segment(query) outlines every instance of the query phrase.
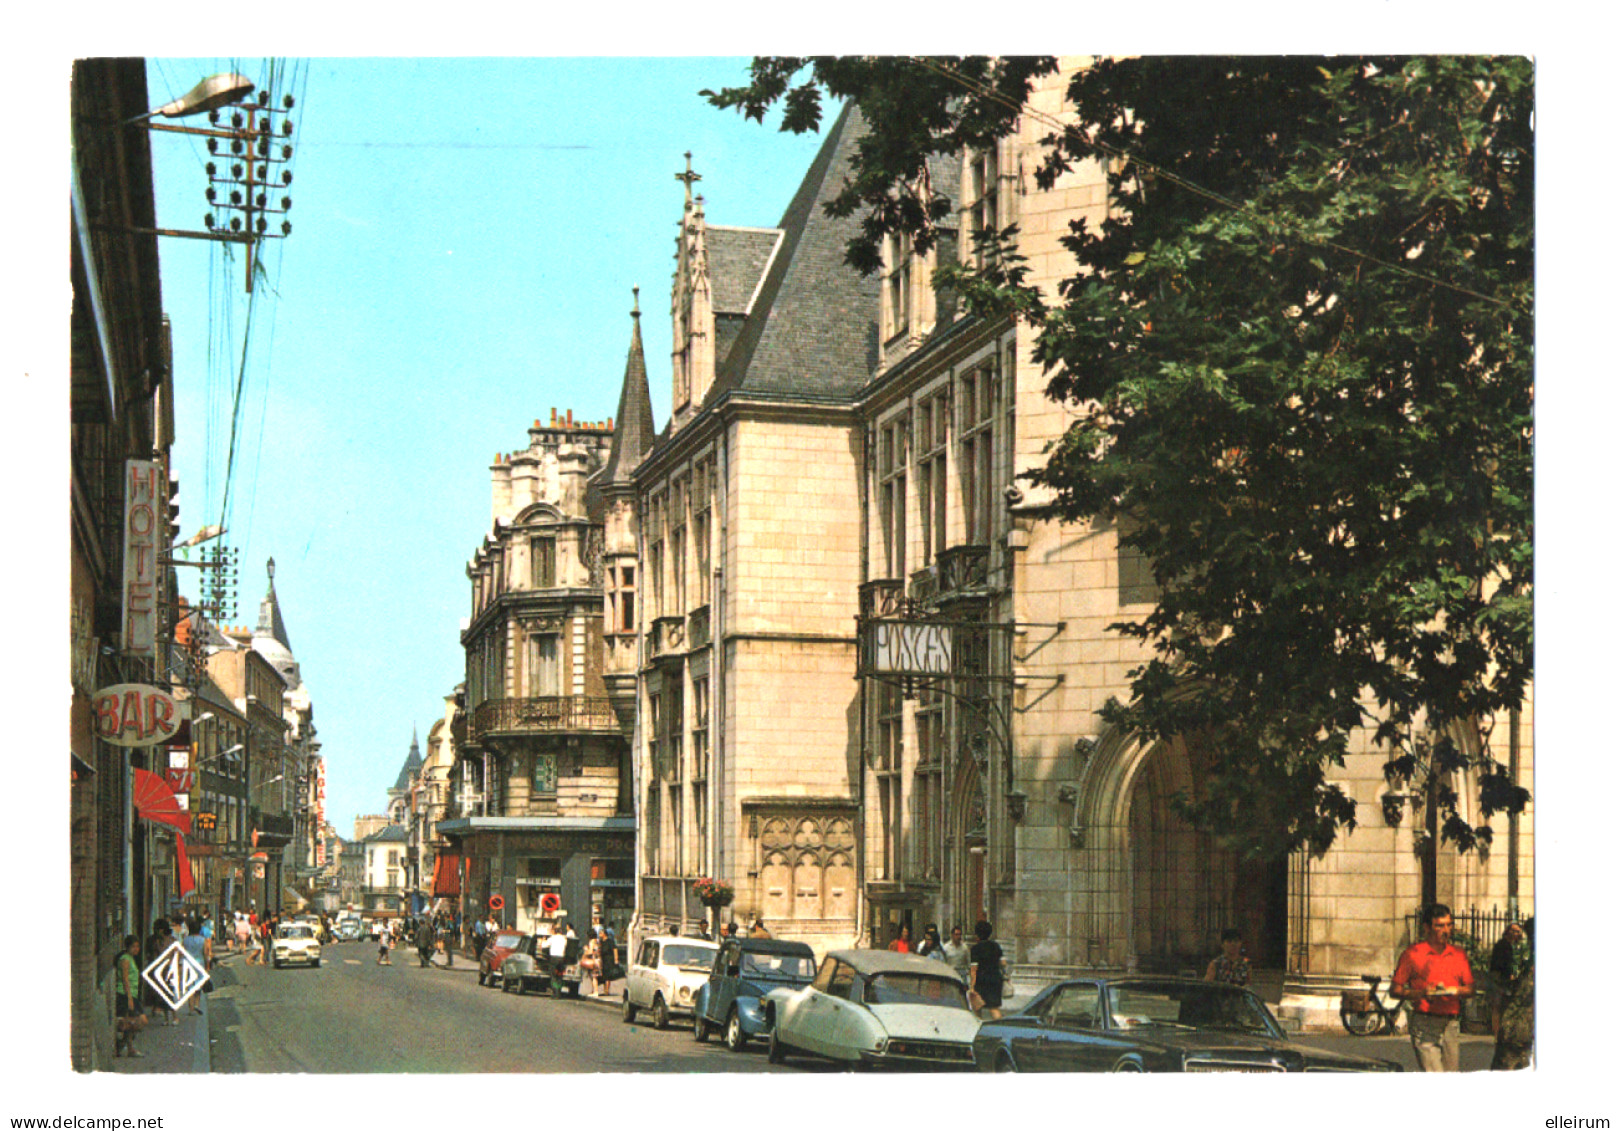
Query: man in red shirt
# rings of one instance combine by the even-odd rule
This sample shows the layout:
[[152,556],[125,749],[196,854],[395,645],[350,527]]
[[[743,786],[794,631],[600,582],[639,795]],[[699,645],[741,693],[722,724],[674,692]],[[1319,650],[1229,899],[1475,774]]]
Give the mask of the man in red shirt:
[[1451,911],[1446,905],[1437,903],[1426,910],[1423,920],[1426,937],[1405,950],[1394,973],[1390,991],[1392,996],[1412,1003],[1409,1024],[1413,1047],[1422,1072],[1458,1071],[1461,1000],[1474,994],[1474,978],[1465,953],[1451,945],[1453,923]]

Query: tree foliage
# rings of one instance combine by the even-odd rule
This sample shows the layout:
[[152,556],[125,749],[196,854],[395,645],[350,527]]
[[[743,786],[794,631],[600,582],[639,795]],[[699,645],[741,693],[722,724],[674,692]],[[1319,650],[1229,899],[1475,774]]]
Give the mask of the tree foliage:
[[[1521,58],[1279,58],[1107,59],[1074,74],[1035,177],[1045,187],[1084,161],[1103,161],[1110,195],[1109,219],[1095,228],[1076,221],[1064,241],[1077,262],[1051,303],[1029,288],[1014,256],[991,257],[990,275],[952,267],[941,274],[983,314],[1014,314],[1041,323],[1035,357],[1049,376],[1048,392],[1079,412],[1032,478],[1050,490],[1052,517],[1115,524],[1122,544],[1150,560],[1159,592],[1148,615],[1112,627],[1149,646],[1151,659],[1133,672],[1130,698],[1106,706],[1105,720],[1145,738],[1201,737],[1214,755],[1204,789],[1182,803],[1193,821],[1256,853],[1325,848],[1355,820],[1354,804],[1329,780],[1363,727],[1387,756],[1386,775],[1436,799],[1444,837],[1466,850],[1491,832],[1466,820],[1458,783],[1473,784],[1478,816],[1521,809],[1528,795],[1504,774],[1490,720],[1520,706],[1532,673],[1533,64]],[[929,156],[977,147],[1011,131],[1032,79],[1056,70],[1052,59],[757,59],[752,86],[710,95],[757,118],[779,97],[789,104],[783,129],[814,128],[823,93],[858,102],[869,124],[856,171],[833,208],[865,213],[849,262],[870,271],[885,233],[909,230],[920,247],[951,214],[922,176]]]

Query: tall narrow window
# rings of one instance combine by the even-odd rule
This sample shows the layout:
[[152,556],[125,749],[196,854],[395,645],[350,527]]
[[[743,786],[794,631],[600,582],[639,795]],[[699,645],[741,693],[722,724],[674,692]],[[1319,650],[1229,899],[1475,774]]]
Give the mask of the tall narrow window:
[[988,149],[969,158],[969,162],[964,211],[966,216],[964,257],[975,266],[984,266],[988,252],[982,241],[998,230],[999,178],[999,159],[994,144]]
[[941,867],[941,843],[943,823],[943,776],[945,733],[944,697],[938,692],[921,691],[919,695],[920,704],[915,715],[918,750],[915,778],[913,817],[910,842],[919,876],[938,879]]
[[923,565],[931,564],[940,550],[947,546],[948,487],[946,479],[948,428],[948,397],[942,392],[929,397],[919,405],[917,446],[918,450],[919,513],[921,522]]
[[874,775],[876,779],[879,816],[880,843],[877,847],[879,874],[886,879],[899,879],[901,836],[901,768],[903,753],[903,699],[899,688],[878,683],[876,693],[876,744],[874,752]]
[[885,342],[909,330],[911,318],[911,290],[910,279],[912,255],[911,239],[906,233],[894,233],[885,238],[883,250],[883,264],[884,276],[882,310]]
[[619,571],[618,610],[618,629],[620,633],[628,634],[636,632],[635,597],[635,565],[623,565]]
[[960,416],[961,451],[959,461],[966,544],[987,545],[994,537],[993,521],[995,513],[993,496],[995,412],[998,388],[992,365],[969,371],[961,378],[957,399]]
[[531,574],[531,589],[548,589],[556,586],[556,545],[554,537],[533,537],[530,542]]
[[882,426],[879,435],[879,515],[886,578],[904,579],[906,567],[906,437],[908,429],[906,418],[902,416]]
[[557,634],[536,634],[529,637],[528,692],[529,697],[548,697],[560,695],[562,683],[560,665],[559,640]]
[[699,465],[692,482],[692,497],[693,521],[692,534],[695,575],[695,602],[697,606],[707,606],[710,601],[711,569],[711,527],[714,468],[712,462],[706,461]]

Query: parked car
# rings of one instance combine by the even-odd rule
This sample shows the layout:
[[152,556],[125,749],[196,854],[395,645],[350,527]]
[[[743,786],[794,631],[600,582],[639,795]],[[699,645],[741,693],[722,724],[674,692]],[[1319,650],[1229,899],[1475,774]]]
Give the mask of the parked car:
[[480,985],[492,987],[502,984],[502,964],[507,956],[514,952],[525,937],[525,933],[515,929],[500,929],[490,938],[479,957],[478,981]]
[[632,1023],[639,1011],[645,1009],[651,1011],[654,1028],[666,1029],[672,1016],[691,1014],[696,993],[708,980],[718,949],[715,942],[674,936],[656,936],[643,940],[633,962],[627,969],[622,1005],[623,1021]]
[[932,1070],[969,1069],[973,1066],[973,1040],[980,1023],[967,1003],[965,979],[950,966],[932,958],[886,951],[842,950],[828,953],[809,986],[770,990],[763,999],[771,1062],[779,1063],[789,1054],[810,1054],[857,1066]]
[[767,1031],[761,998],[773,989],[807,986],[816,973],[815,955],[807,944],[788,940],[743,938],[722,939],[707,981],[698,989],[693,1008],[695,1041],[706,1041],[711,1032],[720,1032],[728,1049],[739,1052],[751,1038],[764,1036]]
[[1183,978],[1097,978],[1070,979],[1044,989],[1019,1012],[983,1024],[974,1042],[974,1060],[981,1071],[1131,1072],[1309,1072],[1402,1071],[1396,1062],[1328,1052],[1292,1043],[1260,998],[1240,987]]
[[[499,968],[501,989],[505,992],[526,993],[531,988],[542,992],[552,986],[552,961],[546,951],[552,933],[549,927],[542,927],[541,931],[523,936],[518,943],[503,959]],[[584,947],[578,938],[568,940],[561,980],[561,991],[575,998],[580,996],[581,969],[578,963]]]
[[295,921],[286,923],[278,927],[272,942],[272,961],[277,969],[290,962],[301,962],[318,968],[321,963],[321,946],[315,929],[307,924]]

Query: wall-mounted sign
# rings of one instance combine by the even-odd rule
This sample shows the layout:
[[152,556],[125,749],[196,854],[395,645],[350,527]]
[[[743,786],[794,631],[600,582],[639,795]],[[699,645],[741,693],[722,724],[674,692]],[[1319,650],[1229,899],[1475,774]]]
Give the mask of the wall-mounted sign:
[[127,460],[124,508],[124,539],[122,605],[122,648],[127,654],[154,658],[157,633],[159,535],[166,527],[166,502],[160,489],[161,465],[155,461]]
[[892,675],[941,676],[951,674],[952,640],[949,625],[935,622],[914,622],[891,620],[873,620],[865,626],[869,634],[869,665],[872,672]]
[[132,747],[164,742],[173,737],[181,723],[181,710],[175,699],[165,692],[153,686],[141,684],[118,684],[99,690],[93,697],[93,709],[97,736],[114,745]]

